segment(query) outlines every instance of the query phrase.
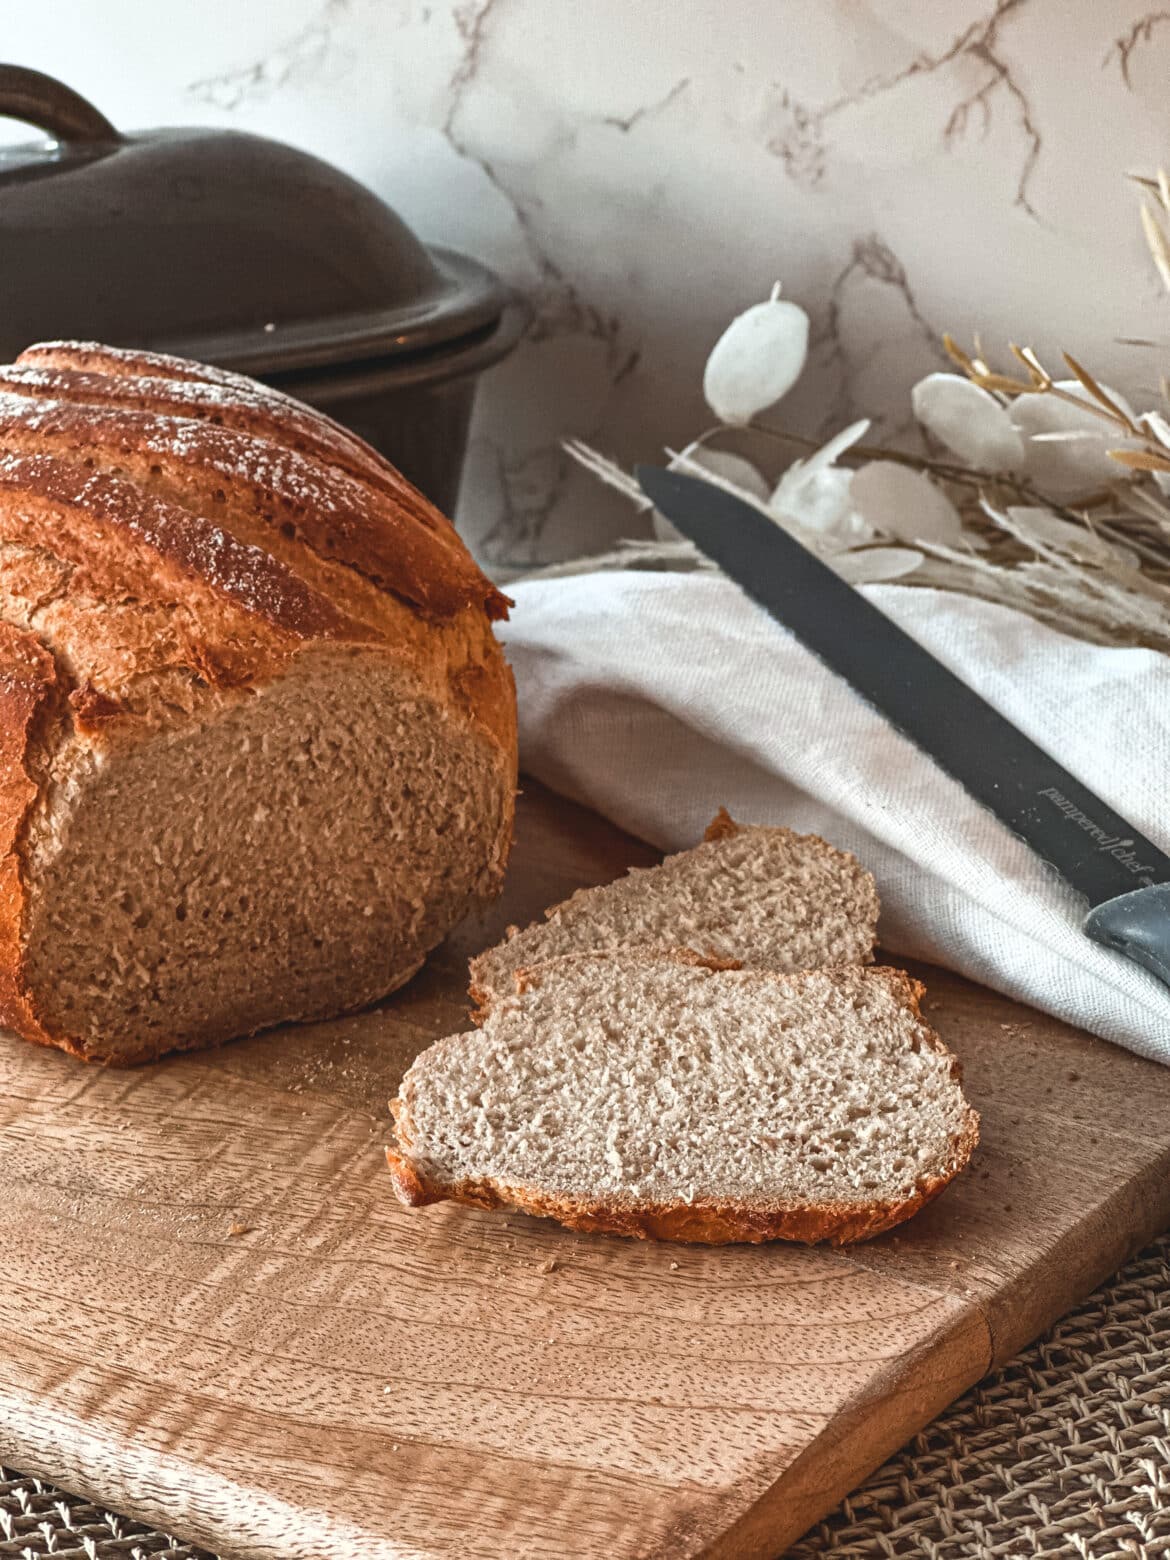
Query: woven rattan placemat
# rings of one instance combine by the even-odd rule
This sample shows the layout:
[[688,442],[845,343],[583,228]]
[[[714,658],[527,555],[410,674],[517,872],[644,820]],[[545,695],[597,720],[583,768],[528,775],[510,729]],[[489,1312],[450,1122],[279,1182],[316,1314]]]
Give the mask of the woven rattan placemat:
[[[1002,1560],[1006,1557],[1064,1556],[1095,1560],[1121,1556],[1170,1557],[1170,1234],[1151,1247],[1007,1367],[986,1377],[788,1552],[791,1560],[824,1555],[932,1560]],[[0,1469],[0,1560],[56,1555],[61,1560],[211,1560],[204,1552],[17,1474]]]

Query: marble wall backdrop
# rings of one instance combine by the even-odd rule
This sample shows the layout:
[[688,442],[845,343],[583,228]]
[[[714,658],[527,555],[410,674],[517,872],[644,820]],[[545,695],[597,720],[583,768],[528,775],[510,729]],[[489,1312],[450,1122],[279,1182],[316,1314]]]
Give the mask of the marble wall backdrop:
[[906,436],[909,384],[940,360],[940,332],[1073,350],[1116,382],[1139,390],[1157,383],[1158,357],[1121,339],[1170,335],[1167,300],[1145,255],[1129,172],[1170,160],[1170,11],[1117,0],[443,0],[87,0],[2,0],[5,55],[64,77],[125,127],[187,122],[228,124],[287,139],[336,162],[390,198],[423,234],[481,255],[532,296],[536,319],[523,349],[484,383],[460,523],[482,554],[501,567],[568,555],[631,531],[631,512],[565,458],[559,440],[576,433],[625,459],[649,456],[704,426],[699,384],[704,354],[728,317],[779,279],[815,320],[811,369],[782,409],[786,423],[808,433],[827,432],[863,410],[878,417],[885,438]]

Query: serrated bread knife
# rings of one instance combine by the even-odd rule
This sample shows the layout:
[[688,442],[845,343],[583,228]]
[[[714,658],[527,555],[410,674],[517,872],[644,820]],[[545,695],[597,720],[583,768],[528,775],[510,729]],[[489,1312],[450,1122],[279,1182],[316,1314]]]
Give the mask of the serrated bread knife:
[[636,473],[642,489],[661,514],[759,604],[1062,875],[1091,905],[1082,927],[1092,940],[1135,961],[1170,986],[1170,859],[799,542],[755,508],[709,482],[675,471],[640,465]]

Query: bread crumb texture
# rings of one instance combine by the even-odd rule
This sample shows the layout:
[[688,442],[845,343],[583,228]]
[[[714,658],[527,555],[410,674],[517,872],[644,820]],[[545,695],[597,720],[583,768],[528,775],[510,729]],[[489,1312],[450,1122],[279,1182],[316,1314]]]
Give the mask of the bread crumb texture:
[[666,956],[621,954],[559,958],[529,972],[523,992],[497,1002],[480,1030],[442,1040],[416,1058],[394,1103],[399,1148],[389,1155],[399,1195],[414,1203],[445,1197],[548,1214],[573,1227],[708,1241],[777,1238],[849,1240],[876,1234],[913,1213],[963,1166],[976,1144],[978,1118],[961,1094],[957,1062],[919,1014],[921,986],[899,971],[856,967],[788,975],[707,969]]
[[597,950],[686,948],[713,961],[781,972],[864,963],[872,959],[880,907],[873,876],[851,855],[814,836],[803,836],[781,827],[738,827],[722,809],[697,848],[670,856],[658,867],[634,870],[610,885],[582,890],[547,912],[547,919],[516,933],[471,962],[471,990],[482,1012],[513,990],[518,970],[561,955]]

